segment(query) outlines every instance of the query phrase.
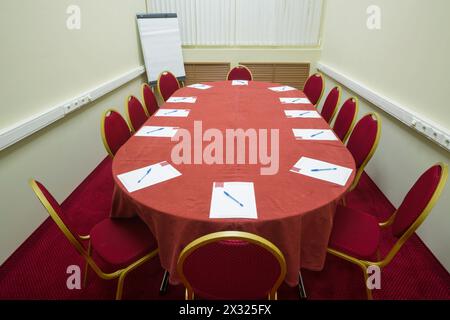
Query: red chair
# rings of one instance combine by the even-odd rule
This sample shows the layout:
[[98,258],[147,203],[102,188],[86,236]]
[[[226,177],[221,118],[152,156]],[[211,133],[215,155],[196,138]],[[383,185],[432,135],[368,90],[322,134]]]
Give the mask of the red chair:
[[172,94],[180,88],[180,85],[177,79],[172,73],[168,71],[163,71],[159,76],[157,81],[157,85],[159,93],[165,102],[169,99]]
[[139,100],[135,97],[131,95],[126,99],[125,106],[126,114],[128,123],[130,128],[133,133],[137,131],[145,122],[148,118],[145,109]]
[[361,118],[358,122],[352,132],[347,143],[347,148],[351,153],[355,161],[357,172],[352,185],[349,190],[350,191],[354,189],[358,184],[365,167],[373,155],[377,147],[381,133],[381,120],[376,113],[366,114],[362,119]]
[[333,130],[341,141],[345,143],[356,121],[358,110],[358,102],[357,98],[352,97],[345,101],[339,111],[333,126]]
[[153,91],[148,84],[144,83],[142,86],[142,98],[144,102],[145,106],[145,110],[147,114],[147,116],[152,116],[159,108],[157,100],[153,92]]
[[[448,175],[448,168],[446,164],[438,163],[427,170],[416,182],[410,190],[399,207],[386,222],[379,223],[373,215],[342,206],[338,206],[334,219],[333,229],[330,238],[328,252],[334,255],[360,266],[363,271],[366,284],[368,278],[367,267],[372,266],[377,266],[381,269],[390,263],[402,246],[422,223],[426,218],[438,200],[445,185]],[[385,257],[381,259],[379,252],[380,235],[383,228],[392,226],[391,230],[397,240]],[[368,298],[372,300],[372,291],[366,286]]]
[[[122,296],[124,281],[127,274],[157,255],[158,251],[156,241],[146,225],[139,218],[129,219],[111,219],[107,218],[95,225],[88,236],[78,236],[70,227],[70,225],[66,219],[59,204],[42,184],[34,180],[30,180],[30,185],[36,195],[58,227],[82,257],[86,260],[86,264],[84,285],[86,285],[88,268],[91,267],[100,278],[107,280],[119,278],[116,293],[116,300],[120,300]],[[108,273],[104,273],[92,256],[92,249],[99,258],[100,265],[107,264],[113,267],[115,271]],[[83,243],[83,241],[88,241],[87,248]]]
[[238,65],[230,70],[227,75],[227,80],[231,81],[232,80],[247,80],[249,81],[253,80],[252,74],[251,72],[247,67],[242,65]]
[[319,72],[315,74],[311,75],[307,80],[304,86],[304,92],[307,97],[313,105],[317,105],[319,102],[323,94],[324,90],[324,81],[322,76]]
[[277,298],[277,290],[286,276],[286,265],[284,257],[280,250],[273,244],[262,237],[249,233],[237,231],[223,231],[202,236],[189,244],[182,250],[178,259],[177,270],[181,280],[186,288],[186,300],[194,299],[194,293],[199,297],[207,299],[258,299],[267,298],[271,300]]
[[102,119],[101,126],[102,141],[103,141],[105,148],[110,156],[113,157],[122,145],[131,137],[131,133],[129,128],[126,122],[121,115],[116,110],[108,109],[104,114]]
[[334,117],[337,110],[337,107],[339,103],[341,95],[341,89],[339,86],[335,86],[329,93],[323,105],[321,112],[322,117],[330,124],[332,121]]

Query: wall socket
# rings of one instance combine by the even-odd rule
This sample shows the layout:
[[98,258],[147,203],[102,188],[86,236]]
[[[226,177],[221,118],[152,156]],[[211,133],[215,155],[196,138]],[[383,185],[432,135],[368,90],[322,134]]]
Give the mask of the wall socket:
[[446,134],[442,131],[438,129],[434,126],[427,123],[419,119],[413,119],[411,124],[413,128],[417,131],[421,133],[430,139],[438,143],[445,148],[450,151],[450,136]]
[[64,113],[67,114],[74,111],[85,105],[89,103],[92,99],[90,95],[86,95],[77,98],[63,105]]

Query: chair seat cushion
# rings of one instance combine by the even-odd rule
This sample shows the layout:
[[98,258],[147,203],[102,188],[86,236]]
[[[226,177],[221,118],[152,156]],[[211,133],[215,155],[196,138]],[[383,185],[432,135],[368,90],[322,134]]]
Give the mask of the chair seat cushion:
[[106,262],[112,265],[126,266],[134,262],[157,248],[156,241],[146,224],[138,218],[126,219],[113,219],[107,218],[96,225],[91,231],[91,244],[96,253]]
[[330,239],[329,246],[331,248],[342,252],[354,257],[364,259],[370,259],[376,253],[380,238],[380,228],[376,218],[364,212],[338,205],[334,219],[333,228]]

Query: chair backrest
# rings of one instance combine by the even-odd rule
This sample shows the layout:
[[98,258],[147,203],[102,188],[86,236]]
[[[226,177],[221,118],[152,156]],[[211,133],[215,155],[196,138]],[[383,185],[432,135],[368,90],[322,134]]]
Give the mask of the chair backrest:
[[205,235],[195,240],[186,246],[180,254],[178,261],[177,268],[180,277],[187,290],[187,297],[192,299],[194,293],[202,298],[211,299],[259,299],[267,297],[275,299],[277,290],[284,279],[286,274],[286,265],[284,256],[274,244],[263,238],[254,234],[237,231],[224,231]]
[[102,138],[105,148],[110,156],[113,157],[122,145],[131,137],[131,133],[129,128],[124,118],[116,110],[108,109],[104,114],[102,118],[101,126],[101,130]]
[[142,86],[142,98],[144,102],[145,106],[145,110],[147,114],[147,116],[152,116],[158,109],[159,108],[157,100],[153,91],[148,84],[144,83]]
[[335,115],[340,100],[341,94],[341,89],[339,86],[335,86],[329,93],[323,105],[321,112],[322,117],[330,124]]
[[168,100],[172,94],[180,88],[180,85],[177,79],[172,73],[168,71],[165,71],[160,74],[158,78],[157,85],[159,93],[164,101]]
[[304,92],[310,101],[313,105],[317,105],[321,98],[323,94],[324,88],[324,80],[321,74],[319,73],[315,73],[308,78],[304,86]]
[[253,79],[251,71],[245,66],[241,65],[238,65],[230,70],[227,75],[227,80],[246,80],[250,81]]
[[86,256],[87,252],[82,244],[81,245],[80,239],[72,229],[71,231],[70,224],[64,216],[61,208],[59,204],[45,187],[39,182],[33,179],[30,179],[29,183],[32,189],[52,219],[65,236],[76,249],[78,252],[84,256]]
[[381,132],[381,121],[376,113],[370,113],[360,119],[354,128],[350,136],[347,144],[347,148],[351,153],[354,159],[357,170],[355,179],[350,190],[354,188],[358,183],[362,173],[366,165],[373,155],[378,145]]
[[395,237],[399,238],[408,232],[408,236],[416,230],[425,219],[436,203],[445,185],[448,175],[448,166],[442,163],[438,163],[430,168],[422,174],[409,191],[396,212],[393,224],[392,225],[392,231]]
[[358,110],[358,102],[357,98],[352,97],[347,100],[343,104],[338,113],[335,121],[333,126],[333,130],[341,141],[345,143],[356,121]]
[[140,101],[134,96],[131,95],[126,98],[125,105],[126,114],[129,126],[132,132],[136,132],[145,122],[148,118],[144,108]]

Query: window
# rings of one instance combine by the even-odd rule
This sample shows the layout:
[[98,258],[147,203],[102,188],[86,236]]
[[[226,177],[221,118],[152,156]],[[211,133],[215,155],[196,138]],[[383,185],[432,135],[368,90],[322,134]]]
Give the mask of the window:
[[182,41],[183,45],[226,46],[315,46],[319,45],[322,7],[322,0],[149,0],[149,12],[154,13],[178,13]]

